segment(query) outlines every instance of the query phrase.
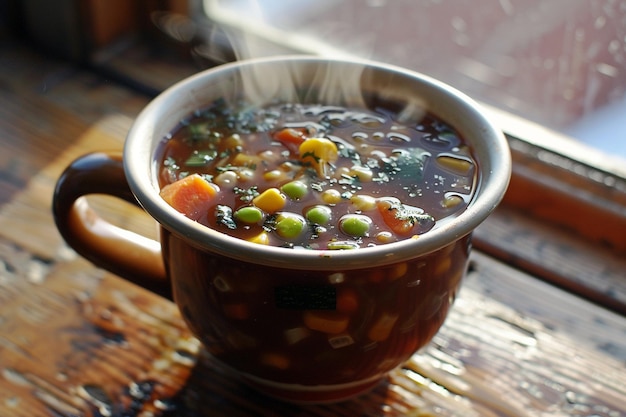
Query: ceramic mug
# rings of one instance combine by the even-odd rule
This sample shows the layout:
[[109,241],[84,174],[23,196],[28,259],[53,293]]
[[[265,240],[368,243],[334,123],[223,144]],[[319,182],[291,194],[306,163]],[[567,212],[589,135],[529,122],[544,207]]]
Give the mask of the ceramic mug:
[[[491,213],[504,195],[510,176],[511,162],[506,140],[474,101],[445,84],[409,70],[374,62],[302,56],[265,58],[232,63],[210,69],[182,81],[163,92],[140,113],[128,133],[123,154],[95,153],[79,158],[61,175],[54,193],[53,210],[58,229],[71,247],[95,264],[175,301],[187,325],[209,353],[259,390],[282,399],[301,402],[325,402],[341,400],[368,390],[428,343],[443,323],[466,270],[472,231]],[[362,249],[332,251],[287,249],[247,242],[204,226],[178,213],[159,196],[157,148],[186,116],[218,99],[243,97],[258,104],[278,98],[290,102],[313,99],[329,104],[360,104],[364,93],[373,93],[425,110],[456,128],[470,147],[477,166],[475,193],[464,212],[419,237]],[[139,205],[161,225],[158,242],[120,228],[100,218],[83,198],[90,194],[108,194]],[[357,297],[348,308],[342,300],[346,293]],[[331,325],[327,331],[318,323]]]

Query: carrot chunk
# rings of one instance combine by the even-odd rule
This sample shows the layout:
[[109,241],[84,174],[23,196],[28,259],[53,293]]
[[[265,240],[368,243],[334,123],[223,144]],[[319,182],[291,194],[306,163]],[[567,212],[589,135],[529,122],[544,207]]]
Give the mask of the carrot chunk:
[[274,138],[280,142],[288,149],[293,153],[297,153],[299,147],[306,138],[304,129],[285,128],[278,131],[274,134]]
[[387,339],[390,335],[391,331],[399,317],[397,314],[383,313],[376,321],[373,326],[369,329],[368,334],[368,338],[373,341],[377,342],[381,342]]
[[305,326],[312,330],[314,330],[329,334],[338,334],[343,332],[347,329],[349,322],[349,317],[343,314],[330,311],[305,311],[303,319]]
[[355,312],[358,308],[359,304],[358,296],[354,290],[347,288],[343,288],[337,291],[336,310],[341,313],[347,314],[351,314]]
[[418,234],[424,233],[432,228],[435,222],[434,218],[419,208],[405,205],[395,198],[381,198],[377,200],[378,210],[386,225],[395,233],[399,235],[407,235],[415,231]]
[[192,174],[173,183],[169,184],[162,188],[160,194],[163,199],[174,208],[180,212],[193,219],[197,219],[208,209],[210,204],[217,193],[217,189],[213,187],[210,183],[197,174]]

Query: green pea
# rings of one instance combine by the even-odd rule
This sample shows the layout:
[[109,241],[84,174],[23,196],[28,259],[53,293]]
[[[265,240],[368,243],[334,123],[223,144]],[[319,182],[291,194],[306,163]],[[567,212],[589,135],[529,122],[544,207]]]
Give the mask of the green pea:
[[275,229],[277,234],[281,237],[287,239],[292,239],[297,237],[304,231],[306,223],[305,219],[303,217],[293,213],[282,213],[277,216],[276,220]]
[[307,195],[308,191],[308,186],[304,182],[295,180],[283,185],[281,188],[281,191],[292,200],[297,200],[301,199]]
[[263,219],[264,215],[262,211],[258,208],[253,206],[246,206],[239,209],[234,213],[235,219],[244,223],[251,224],[255,224],[259,222]]
[[356,214],[349,214],[344,216],[339,220],[339,225],[342,232],[350,236],[355,237],[364,237],[368,235],[370,228],[372,224],[372,220],[368,216]]
[[332,211],[328,206],[318,205],[311,208],[306,212],[305,216],[308,221],[314,224],[323,225],[327,224],[330,220],[332,216]]

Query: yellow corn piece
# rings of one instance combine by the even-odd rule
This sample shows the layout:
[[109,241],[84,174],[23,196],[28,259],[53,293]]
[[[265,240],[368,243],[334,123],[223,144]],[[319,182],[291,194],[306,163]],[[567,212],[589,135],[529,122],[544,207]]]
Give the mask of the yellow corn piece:
[[349,322],[349,316],[331,311],[312,311],[306,310],[303,316],[304,323],[307,328],[329,334],[338,334],[343,332],[347,329]]
[[299,147],[299,151],[300,159],[303,164],[313,167],[321,178],[328,176],[329,171],[328,164],[337,160],[338,156],[338,150],[336,145],[328,139],[324,138],[308,138]]
[[469,175],[470,171],[473,166],[472,162],[468,160],[460,158],[449,156],[441,156],[437,157],[437,161],[439,165],[459,175]]
[[373,171],[369,167],[363,166],[353,166],[348,173],[349,176],[358,178],[359,181],[364,182],[368,182],[372,180],[373,176]]
[[435,268],[435,273],[434,271],[435,276],[441,276],[448,272],[452,264],[452,260],[451,257],[445,257],[447,258],[442,258],[438,263]]
[[407,263],[398,263],[387,269],[387,279],[392,281],[404,276],[407,273],[408,267]]
[[234,156],[231,162],[232,165],[240,167],[252,167],[257,165],[261,163],[261,158],[255,155],[250,155],[243,153],[239,153]]
[[281,182],[287,178],[286,174],[282,171],[278,169],[275,169],[264,173],[263,176],[264,180],[269,182],[273,181],[277,182]]
[[376,200],[374,197],[367,195],[354,194],[350,199],[351,202],[357,210],[364,211],[369,211],[374,209],[377,207]]
[[456,207],[463,202],[462,198],[456,195],[451,195],[443,198],[441,202],[441,206],[446,209],[450,209]]
[[249,242],[266,245],[269,245],[269,236],[267,232],[263,231],[257,235],[247,239]]
[[391,331],[399,317],[397,314],[383,313],[376,321],[373,326],[369,329],[368,334],[369,339],[375,342],[381,342],[385,340],[389,337]]
[[233,134],[223,140],[223,145],[224,145],[226,149],[232,149],[243,146],[244,142],[239,134]]
[[285,206],[286,200],[286,196],[281,193],[279,189],[275,188],[269,188],[253,199],[253,204],[260,209],[267,213],[274,213],[280,210]]
[[327,189],[322,192],[321,197],[324,203],[329,204],[331,205],[340,203],[342,199],[341,194],[338,190],[332,189]]

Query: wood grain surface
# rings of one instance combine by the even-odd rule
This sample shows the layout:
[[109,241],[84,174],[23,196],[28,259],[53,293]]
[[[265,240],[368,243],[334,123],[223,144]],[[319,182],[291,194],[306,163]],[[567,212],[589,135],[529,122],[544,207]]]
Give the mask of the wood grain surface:
[[[433,342],[368,394],[350,401],[330,405],[302,406],[283,403],[253,391],[208,356],[186,328],[173,304],[87,263],[66,246],[55,229],[49,209],[55,180],[73,158],[91,150],[119,149],[134,116],[148,100],[88,72],[46,59],[21,48],[3,46],[0,55],[0,334],[0,416],[347,416],[583,416],[626,417],[626,317],[537,279],[533,275],[510,266],[510,258],[497,259],[478,250],[473,252],[471,268],[448,320]],[[550,255],[564,269],[569,262],[588,263],[590,269],[574,268],[572,274],[582,280],[603,264],[616,274],[623,272],[621,260],[600,250],[588,252],[576,243],[559,247],[565,252],[533,252],[532,240],[550,241],[538,230],[551,230],[509,211],[500,211],[476,234],[497,247],[497,232],[517,237],[508,244],[528,247],[528,257]],[[105,199],[93,199],[93,204],[110,220],[152,237],[155,230],[153,221],[134,207]]]

